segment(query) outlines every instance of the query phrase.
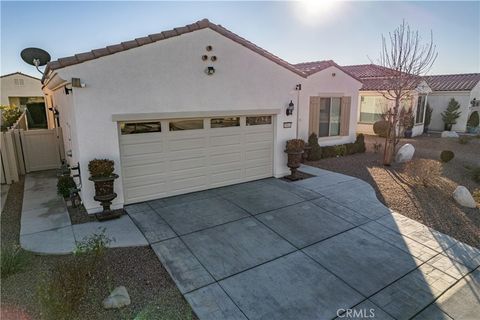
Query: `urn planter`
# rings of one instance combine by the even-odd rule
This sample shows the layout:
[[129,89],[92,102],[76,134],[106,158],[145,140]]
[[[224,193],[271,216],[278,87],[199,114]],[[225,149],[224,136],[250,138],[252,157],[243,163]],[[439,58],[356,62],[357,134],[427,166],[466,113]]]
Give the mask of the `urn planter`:
[[300,139],[293,139],[287,141],[285,152],[288,156],[287,161],[287,165],[290,169],[291,173],[290,175],[285,177],[286,178],[293,181],[300,179],[297,174],[297,170],[300,166],[303,159],[303,155],[305,147],[305,142]]
[[118,196],[114,191],[114,182],[119,176],[113,172],[114,170],[114,161],[107,159],[95,159],[89,162],[89,167],[90,175],[89,180],[93,182],[95,187],[95,191],[94,200],[100,202],[103,208],[102,212],[96,214],[97,220],[106,220],[118,217],[121,215],[121,211],[116,210],[112,212],[111,207],[112,201]]

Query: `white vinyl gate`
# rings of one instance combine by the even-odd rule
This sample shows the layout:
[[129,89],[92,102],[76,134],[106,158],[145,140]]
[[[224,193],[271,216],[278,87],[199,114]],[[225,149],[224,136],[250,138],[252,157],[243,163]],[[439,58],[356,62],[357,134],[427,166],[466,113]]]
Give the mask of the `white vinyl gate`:
[[120,135],[120,145],[125,203],[132,203],[212,188],[269,177],[273,176],[273,145],[274,133],[273,116],[263,116],[267,121],[262,124],[246,125],[246,116],[238,116],[239,126],[211,127],[211,122],[219,119],[213,118],[193,119],[203,121],[203,129],[171,131],[171,127],[175,120],[157,120],[161,125],[161,132],[152,132]]

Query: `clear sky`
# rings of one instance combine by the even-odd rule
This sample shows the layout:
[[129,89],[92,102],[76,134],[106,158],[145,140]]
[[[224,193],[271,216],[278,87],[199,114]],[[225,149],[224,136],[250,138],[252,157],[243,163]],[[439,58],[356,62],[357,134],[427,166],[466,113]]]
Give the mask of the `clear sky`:
[[380,36],[396,28],[404,19],[427,39],[432,29],[439,54],[431,74],[480,72],[480,2],[337,2],[328,1],[318,6],[319,1],[295,2],[100,2],[7,2],[1,1],[1,74],[18,71],[37,76],[38,72],[20,59],[20,52],[23,48],[32,46],[46,49],[54,59],[117,43],[180,26],[205,18],[221,25],[291,63],[328,59],[332,59],[342,65],[370,63],[369,57],[375,61],[379,54],[381,43]]

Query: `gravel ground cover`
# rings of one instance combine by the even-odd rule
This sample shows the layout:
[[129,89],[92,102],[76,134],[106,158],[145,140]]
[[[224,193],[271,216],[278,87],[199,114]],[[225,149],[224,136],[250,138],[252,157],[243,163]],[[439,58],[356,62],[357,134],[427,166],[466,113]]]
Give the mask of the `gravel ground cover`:
[[[135,319],[139,320],[148,319],[197,319],[191,309],[150,247],[138,247],[136,248],[122,248],[108,249],[104,258],[104,262],[98,270],[93,273],[89,285],[87,297],[81,302],[77,319],[87,320],[92,319]],[[15,319],[42,319],[41,311],[36,294],[39,281],[58,264],[72,258],[71,256],[52,256],[28,254],[28,264],[24,271],[14,274],[2,280],[1,287],[0,319],[10,320]],[[4,211],[1,216],[1,244],[2,248],[18,244],[20,225],[20,219],[23,195],[23,180],[12,185],[9,194]],[[120,285],[125,285],[133,302],[130,306],[117,310],[104,310],[101,303],[113,288]]]
[[[474,137],[466,144],[460,144],[458,139],[450,139],[440,138],[438,134],[431,134],[411,139],[403,139],[399,144],[411,143],[416,149],[413,161],[407,164],[395,164],[390,167],[383,166],[382,162],[384,139],[373,136],[366,136],[367,153],[361,154],[356,154],[344,157],[330,158],[306,163],[317,167],[357,177],[371,184],[374,188],[380,201],[394,210],[406,216],[475,247],[480,247],[480,210],[461,207],[453,200],[452,193],[459,184],[468,188],[471,192],[480,188],[480,184],[473,181],[466,167],[480,166],[480,139]],[[455,154],[455,158],[446,164],[438,161],[442,150],[452,150]],[[374,153],[374,143],[381,143],[382,147],[379,153]]]

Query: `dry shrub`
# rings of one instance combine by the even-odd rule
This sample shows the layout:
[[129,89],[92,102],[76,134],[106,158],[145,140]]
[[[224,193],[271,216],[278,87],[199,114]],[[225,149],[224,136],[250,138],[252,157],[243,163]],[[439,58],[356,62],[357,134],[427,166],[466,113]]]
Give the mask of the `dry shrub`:
[[472,195],[475,200],[476,201],[478,206],[480,207],[480,189],[477,189],[473,191]]
[[437,179],[440,177],[441,173],[442,167],[440,162],[434,160],[424,159],[416,159],[405,164],[404,173],[411,184],[418,186],[428,187],[434,185]]

